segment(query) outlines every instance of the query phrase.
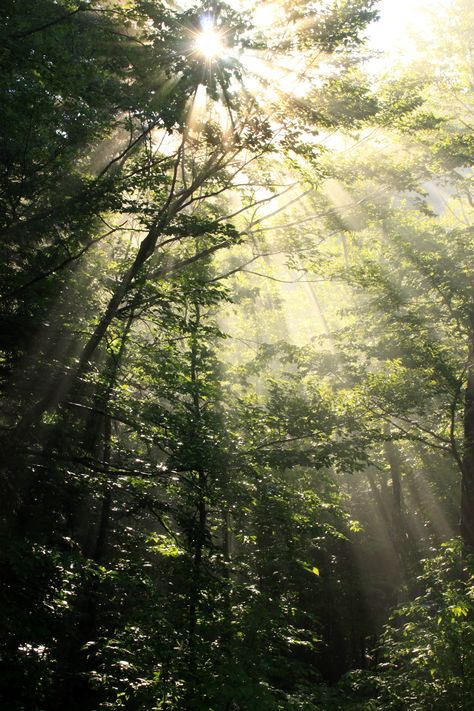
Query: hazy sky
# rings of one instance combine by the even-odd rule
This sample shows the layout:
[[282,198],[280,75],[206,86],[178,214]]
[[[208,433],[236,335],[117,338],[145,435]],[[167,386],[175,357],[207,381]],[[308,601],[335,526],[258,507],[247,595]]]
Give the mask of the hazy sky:
[[426,0],[380,0],[379,7],[380,19],[370,27],[367,33],[370,46],[384,53],[379,59],[373,60],[365,67],[375,73],[387,71],[395,57],[397,64],[404,59],[411,62],[417,54],[417,44],[414,39],[414,35],[423,36],[427,13],[435,11],[437,6],[441,8],[445,0],[431,0],[428,7]]
[[[422,8],[427,4],[422,0],[382,0],[378,3],[380,18],[368,32],[371,42],[377,49],[389,50],[393,47],[403,45],[412,31],[416,31],[421,29],[423,21],[423,15]],[[440,5],[442,0],[432,0],[430,8],[434,8],[439,2]]]

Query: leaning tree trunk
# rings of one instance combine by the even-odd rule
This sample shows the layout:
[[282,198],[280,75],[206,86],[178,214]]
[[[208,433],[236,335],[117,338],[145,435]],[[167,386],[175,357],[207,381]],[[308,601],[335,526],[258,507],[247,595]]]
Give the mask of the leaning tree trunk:
[[62,376],[53,382],[43,398],[32,407],[20,421],[17,427],[19,431],[27,429],[41,418],[45,412],[59,404],[69,393],[79,378],[87,368],[90,361],[104,337],[111,323],[114,319],[124,298],[128,293],[135,279],[146,262],[153,253],[159,233],[155,230],[151,230],[141,244],[132,266],[129,268],[116,288],[108,304],[106,309],[84,347],[76,365],[66,376]]
[[[129,292],[143,268],[155,252],[158,240],[163,230],[183,208],[189,199],[216,171],[221,163],[220,159],[210,157],[207,165],[188,187],[182,189],[178,194],[174,195],[174,180],[168,198],[156,218],[147,235],[143,239],[133,262],[116,287],[103,314],[99,320],[92,334],[85,345],[75,367],[65,376],[63,375],[53,382],[43,398],[29,409],[17,425],[17,431],[22,432],[26,431],[39,420],[45,412],[56,408],[72,389],[78,380],[88,368],[91,359],[97,350],[107,332],[110,325],[115,318],[124,299]],[[175,167],[175,177],[177,172],[179,163]]]

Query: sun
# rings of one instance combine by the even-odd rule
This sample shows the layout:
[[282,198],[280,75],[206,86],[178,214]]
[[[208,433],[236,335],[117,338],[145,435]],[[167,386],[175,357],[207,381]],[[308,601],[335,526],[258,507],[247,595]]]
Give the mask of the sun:
[[222,33],[216,28],[212,19],[210,18],[204,18],[201,22],[201,30],[197,33],[194,44],[195,50],[207,60],[212,60],[222,56],[226,50]]

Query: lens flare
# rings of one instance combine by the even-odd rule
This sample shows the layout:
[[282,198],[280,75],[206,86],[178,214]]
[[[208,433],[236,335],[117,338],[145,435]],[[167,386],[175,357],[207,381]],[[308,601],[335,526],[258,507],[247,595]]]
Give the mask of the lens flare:
[[208,60],[211,60],[219,57],[223,55],[226,49],[223,40],[222,33],[217,30],[211,18],[205,18],[201,23],[202,30],[197,35],[195,41],[195,48],[198,53]]

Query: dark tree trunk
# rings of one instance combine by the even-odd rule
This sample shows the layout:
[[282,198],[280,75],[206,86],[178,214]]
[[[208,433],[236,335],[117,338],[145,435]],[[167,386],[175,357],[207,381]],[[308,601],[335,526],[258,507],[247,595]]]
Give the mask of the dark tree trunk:
[[460,528],[464,550],[466,554],[474,554],[474,322],[470,336],[468,359],[467,376],[464,403],[464,444],[462,460]]
[[206,540],[207,514],[207,509],[205,501],[205,494],[207,477],[201,469],[198,474],[199,499],[197,503],[198,522],[193,532],[193,544],[194,548],[191,586],[189,600],[188,642],[189,658],[188,673],[189,677],[186,696],[186,710],[191,711],[195,708],[198,694],[198,664],[197,631],[198,615],[202,584],[202,563],[204,548]]
[[391,481],[391,496],[392,500],[391,511],[391,524],[393,541],[402,571],[405,567],[406,559],[406,525],[403,508],[401,460],[399,452],[391,440],[384,441],[384,451],[387,462],[389,466]]
[[[197,460],[193,462],[194,470],[197,474],[197,498],[196,503],[197,523],[191,527],[191,539],[190,543],[193,549],[192,578],[189,598],[188,646],[189,654],[189,663],[188,672],[189,678],[186,695],[186,709],[191,711],[198,706],[197,699],[199,695],[197,635],[198,616],[202,585],[202,563],[207,534],[207,509],[206,500],[208,477],[198,455]],[[190,375],[193,386],[192,393],[193,431],[193,439],[198,440],[200,436],[201,404],[198,375],[198,344],[197,340],[200,324],[200,311],[199,304],[195,303],[195,318],[191,342],[190,365]]]
[[[96,562],[100,563],[104,560],[112,506],[112,494],[109,483],[107,481],[104,487],[106,487],[102,502],[97,536],[93,558]],[[111,452],[111,420],[110,416],[107,412],[104,417],[104,443],[103,460],[104,472],[107,477],[110,462]]]
[[[106,309],[89,339],[83,349],[76,365],[66,376],[62,375],[51,384],[44,397],[31,408],[18,423],[17,428],[21,433],[40,420],[41,416],[47,411],[56,407],[73,388],[79,378],[87,369],[91,360],[102,341],[110,325],[116,316],[122,303],[145,264],[155,252],[158,239],[164,228],[183,207],[194,192],[199,189],[214,172],[220,164],[220,160],[211,158],[205,170],[195,178],[192,184],[174,196],[174,180],[167,200],[159,212],[148,233],[141,243],[133,263],[121,279],[110,299]],[[179,161],[175,167],[175,177],[177,172]]]
[[159,232],[157,228],[151,230],[141,244],[133,264],[128,270],[115,290],[107,306],[94,331],[85,345],[75,367],[66,375],[61,375],[51,384],[43,398],[32,407],[19,422],[18,430],[23,431],[38,421],[44,413],[58,405],[74,387],[78,379],[87,369],[90,362],[107,331],[111,323],[114,319],[123,300],[129,291],[133,282],[148,259],[154,251]]

